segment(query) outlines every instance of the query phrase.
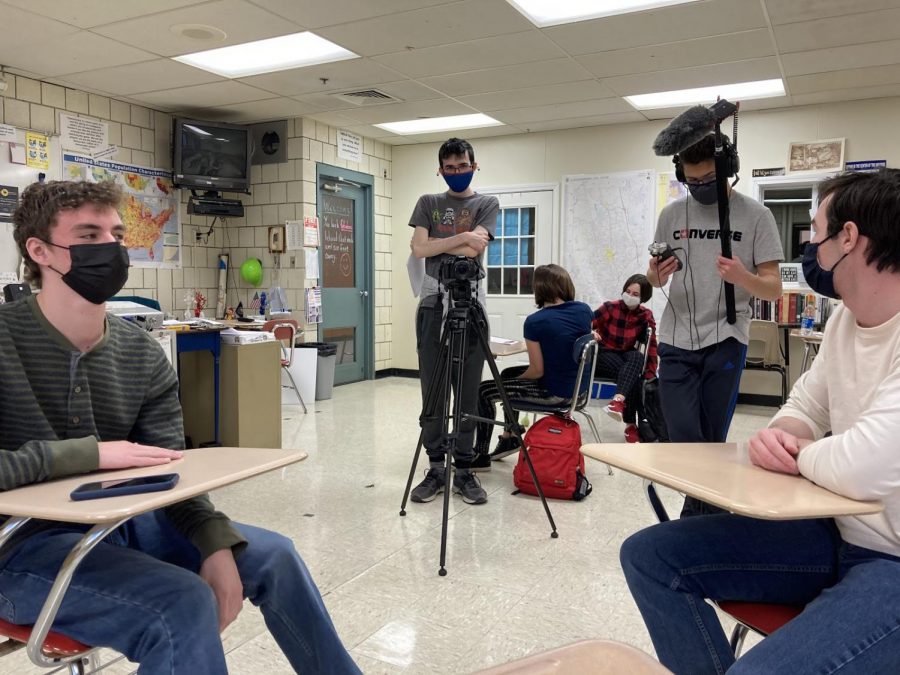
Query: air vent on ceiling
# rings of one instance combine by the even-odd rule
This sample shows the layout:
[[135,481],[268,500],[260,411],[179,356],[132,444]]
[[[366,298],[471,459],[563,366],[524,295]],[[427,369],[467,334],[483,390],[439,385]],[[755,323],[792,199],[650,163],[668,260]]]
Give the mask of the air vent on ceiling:
[[396,102],[400,100],[376,89],[368,89],[335,94],[333,95],[342,101],[361,106],[366,105],[372,105],[391,102]]

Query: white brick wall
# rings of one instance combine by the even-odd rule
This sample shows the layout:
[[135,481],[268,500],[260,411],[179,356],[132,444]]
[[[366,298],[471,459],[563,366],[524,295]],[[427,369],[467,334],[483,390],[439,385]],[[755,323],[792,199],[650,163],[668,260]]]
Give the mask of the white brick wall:
[[[268,227],[316,214],[316,162],[323,162],[374,176],[374,237],[375,369],[379,370],[391,367],[391,147],[368,138],[364,139],[362,161],[357,163],[336,159],[336,129],[307,118],[289,119],[288,160],[280,164],[251,167],[252,195],[227,195],[244,201],[245,217],[216,221],[211,233],[212,218],[189,216],[186,208],[188,191],[182,191],[182,269],[167,270],[132,268],[125,288],[128,293],[157,299],[165,311],[181,315],[196,290],[207,297],[208,316],[215,310],[217,291],[217,264],[220,251],[232,254],[226,307],[242,302],[246,308],[255,292],[270,289],[276,282],[286,290],[288,301],[300,317],[305,309],[304,287],[318,283],[305,278],[303,251],[283,253],[276,270],[275,257],[268,252]],[[120,148],[112,160],[159,168],[171,168],[171,139],[172,119],[169,114],[117,100],[24,77],[8,77],[9,88],[0,95],[0,122],[58,135],[60,111],[91,117],[109,123],[109,142]],[[263,261],[263,281],[259,289],[252,288],[239,277],[239,265],[250,256]],[[315,340],[315,325],[304,326],[307,339]]]

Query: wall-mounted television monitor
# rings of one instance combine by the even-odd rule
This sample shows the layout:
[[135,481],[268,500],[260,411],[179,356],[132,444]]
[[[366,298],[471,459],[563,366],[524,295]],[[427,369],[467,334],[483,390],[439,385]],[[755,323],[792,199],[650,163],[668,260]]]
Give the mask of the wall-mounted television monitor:
[[177,186],[196,190],[242,192],[250,194],[251,131],[249,127],[218,122],[210,122],[176,117],[173,132],[173,181]]

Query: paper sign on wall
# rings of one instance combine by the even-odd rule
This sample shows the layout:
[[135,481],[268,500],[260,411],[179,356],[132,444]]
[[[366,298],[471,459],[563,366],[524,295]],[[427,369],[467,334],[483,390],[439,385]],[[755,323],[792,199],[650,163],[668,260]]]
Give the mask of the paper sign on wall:
[[319,262],[318,249],[314,248],[305,248],[305,277],[308,279],[317,280],[320,274],[319,267]]
[[285,222],[285,238],[286,250],[290,251],[295,250],[300,250],[303,246],[303,230],[301,221],[297,220],[289,220]]
[[29,131],[26,134],[26,165],[31,168],[42,169],[49,169],[49,139],[47,135]]
[[0,124],[0,141],[15,141],[16,135],[16,129],[14,126],[6,124]]
[[317,324],[323,322],[322,310],[321,287],[311,287],[305,289],[306,309],[305,307],[306,323]]
[[361,136],[339,129],[337,132],[337,154],[338,158],[359,163],[362,161],[363,140]]
[[306,217],[304,220],[304,236],[303,247],[319,247],[318,218],[314,217]]
[[108,136],[108,123],[91,119],[81,118],[60,112],[60,142],[63,149],[72,150],[77,150],[96,157],[100,152],[105,151],[110,147]]

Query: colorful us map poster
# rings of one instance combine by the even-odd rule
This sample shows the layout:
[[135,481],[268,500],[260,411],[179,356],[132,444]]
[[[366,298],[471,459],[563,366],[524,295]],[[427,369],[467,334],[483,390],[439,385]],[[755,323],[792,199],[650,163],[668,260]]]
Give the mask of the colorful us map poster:
[[85,180],[95,182],[113,180],[122,187],[125,195],[121,211],[121,216],[126,227],[124,244],[128,250],[131,263],[134,267],[174,268],[181,267],[181,248],[180,193],[172,184],[170,171],[148,168],[96,159],[79,155],[65,153],[63,157],[63,175],[65,180]]

